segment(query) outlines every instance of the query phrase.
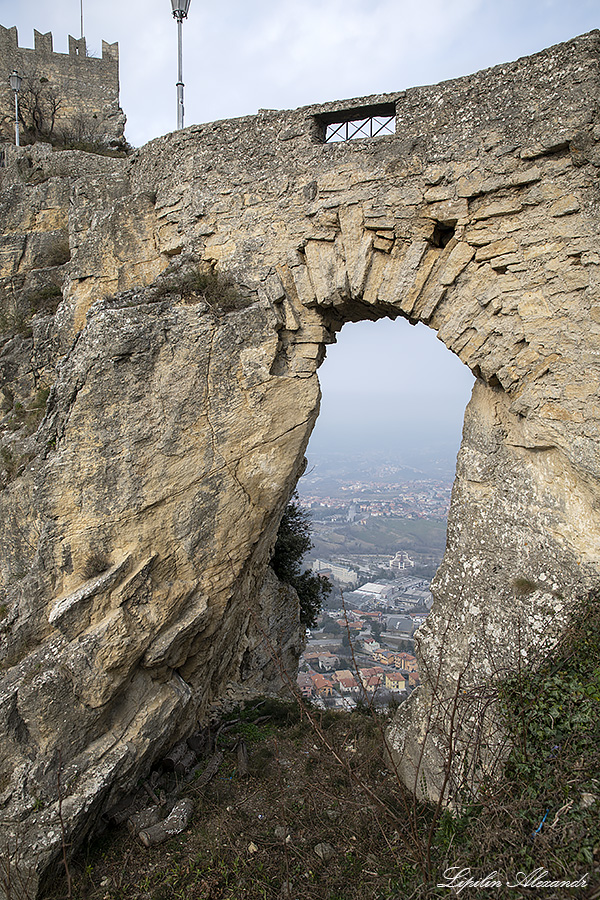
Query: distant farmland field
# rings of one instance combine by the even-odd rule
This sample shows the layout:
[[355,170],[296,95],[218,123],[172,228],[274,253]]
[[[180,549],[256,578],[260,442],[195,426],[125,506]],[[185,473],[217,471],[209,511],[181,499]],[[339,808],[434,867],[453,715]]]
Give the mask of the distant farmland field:
[[385,517],[372,517],[364,524],[339,523],[327,526],[319,525],[315,527],[313,535],[316,545],[321,543],[349,553],[369,553],[394,554],[399,549],[420,554],[430,554],[441,558],[446,544],[446,522],[438,519],[416,519]]

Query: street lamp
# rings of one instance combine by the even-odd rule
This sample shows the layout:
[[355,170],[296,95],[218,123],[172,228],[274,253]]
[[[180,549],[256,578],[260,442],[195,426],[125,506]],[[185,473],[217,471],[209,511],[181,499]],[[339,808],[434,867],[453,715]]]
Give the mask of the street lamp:
[[173,16],[177,20],[178,30],[178,70],[177,93],[177,128],[181,130],[184,126],[184,89],[183,78],[182,55],[182,23],[184,18],[187,18],[191,0],[171,0]]
[[22,78],[15,69],[9,77],[10,88],[14,91],[15,99],[15,142],[16,146],[20,146],[19,123],[18,94],[22,82]]

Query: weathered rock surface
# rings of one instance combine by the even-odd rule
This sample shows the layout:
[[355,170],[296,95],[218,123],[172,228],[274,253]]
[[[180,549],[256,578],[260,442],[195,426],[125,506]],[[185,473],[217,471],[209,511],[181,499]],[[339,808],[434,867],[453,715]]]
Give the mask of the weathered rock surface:
[[[319,406],[318,365],[344,322],[401,316],[428,324],[477,376],[460,452],[444,561],[434,584],[435,608],[420,636],[422,686],[401,710],[389,737],[405,781],[432,795],[459,787],[471,763],[444,770],[448,717],[454,698],[531,656],[558,633],[579,593],[597,583],[600,542],[599,384],[600,322],[598,248],[600,34],[595,32],[530,58],[431,88],[196,126],[151,142],[127,162],[31,150],[11,151],[0,175],[0,202],[4,225],[0,254],[4,342],[1,347],[3,489],[0,493],[2,648],[0,799],[10,866],[32,895],[48,865],[62,855],[59,802],[69,844],[76,845],[154,759],[191,731],[210,703],[230,691],[278,686],[283,678],[272,649],[291,672],[300,647],[295,600],[267,568],[281,515],[297,479]],[[340,144],[322,143],[322,117],[380,104],[396,105],[396,135]],[[61,286],[60,304],[27,321],[34,309],[36,284]],[[199,290],[198,274],[212,270],[232,277],[238,293]]]

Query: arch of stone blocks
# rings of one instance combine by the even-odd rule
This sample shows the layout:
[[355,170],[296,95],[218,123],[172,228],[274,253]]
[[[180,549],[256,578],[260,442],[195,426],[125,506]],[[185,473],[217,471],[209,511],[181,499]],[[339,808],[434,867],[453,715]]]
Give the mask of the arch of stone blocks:
[[[422,765],[423,729],[434,697],[453,692],[458,674],[470,685],[515,666],[517,656],[538,647],[542,637],[560,631],[570,601],[596,581],[600,528],[596,507],[598,468],[598,294],[597,139],[598,36],[597,32],[514,63],[434,87],[287,112],[261,111],[257,117],[202,126],[151,143],[131,168],[133,193],[151,192],[153,232],[161,260],[184,261],[187,254],[233,276],[260,303],[270,321],[268,339],[245,352],[241,375],[247,385],[261,383],[279,410],[293,406],[298,455],[303,453],[316,413],[316,369],[343,322],[399,316],[427,324],[478,378],[466,416],[450,517],[446,555],[433,585],[434,609],[419,637],[423,686],[401,713],[391,735],[411,783],[415,769],[424,768],[432,795],[439,789],[439,759]],[[397,111],[394,136],[324,145],[322,123],[393,105]],[[74,283],[71,308],[81,316]],[[175,157],[179,162],[169,173],[167,161]]]

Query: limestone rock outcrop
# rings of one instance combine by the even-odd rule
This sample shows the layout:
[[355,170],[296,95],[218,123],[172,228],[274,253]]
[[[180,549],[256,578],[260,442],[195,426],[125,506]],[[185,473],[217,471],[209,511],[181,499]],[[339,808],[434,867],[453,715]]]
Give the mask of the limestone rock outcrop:
[[[477,376],[458,462],[444,561],[433,585],[434,609],[418,639],[423,685],[401,709],[389,736],[405,782],[433,796],[459,787],[470,763],[445,771],[445,715],[458,690],[485,683],[557,637],[579,594],[597,583],[600,542],[599,383],[599,32],[528,58],[432,88],[195,126],[153,141],[125,162],[37,148],[7,151],[0,179],[4,229],[0,245],[2,437],[0,646],[2,650],[0,796],[11,865],[31,895],[63,845],[56,812],[60,801],[69,843],[75,846],[103,813],[171,743],[188,733],[212,701],[231,692],[276,686],[293,668],[300,646],[296,600],[268,568],[281,514],[299,476],[319,405],[318,365],[344,322],[400,316],[429,325]],[[393,107],[397,133],[386,137],[324,144],[324,123]]]

